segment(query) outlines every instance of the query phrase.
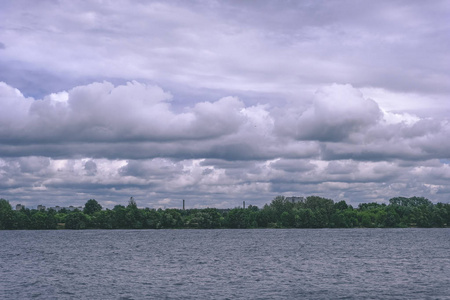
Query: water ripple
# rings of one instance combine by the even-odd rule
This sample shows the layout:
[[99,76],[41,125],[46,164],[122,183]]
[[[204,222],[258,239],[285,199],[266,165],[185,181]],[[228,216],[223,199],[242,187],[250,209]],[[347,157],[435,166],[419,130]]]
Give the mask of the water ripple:
[[0,250],[2,254],[0,262],[0,299],[243,299],[450,299],[450,257],[448,251],[450,244],[450,229],[411,229],[275,230],[266,229],[262,230],[168,230],[14,231],[0,231]]

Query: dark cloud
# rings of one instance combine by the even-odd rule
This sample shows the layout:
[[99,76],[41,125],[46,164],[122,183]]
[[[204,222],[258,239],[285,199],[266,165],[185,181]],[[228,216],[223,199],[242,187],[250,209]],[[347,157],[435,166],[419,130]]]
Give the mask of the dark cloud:
[[281,170],[285,172],[294,173],[301,172],[305,172],[309,171],[314,170],[317,166],[312,163],[308,160],[304,160],[284,159],[278,159],[275,161],[270,163],[271,167],[272,167],[277,170]]
[[236,160],[232,161],[219,159],[205,159],[201,161],[200,165],[206,167],[210,166],[214,166],[223,169],[246,169],[254,166],[255,162],[256,161],[249,160],[251,161],[241,160]]
[[97,174],[97,164],[92,160],[88,160],[84,165],[84,170],[86,171],[86,175],[91,176],[93,176]]
[[119,171],[120,174],[124,176],[132,176],[137,177],[157,179],[166,180],[182,173],[183,172],[183,168],[181,163],[166,159],[155,159],[148,161],[141,161],[131,160],[127,162],[126,166],[122,167]]
[[26,173],[37,173],[43,171],[50,165],[50,161],[48,157],[23,157],[18,160],[20,167],[21,172]]
[[349,161],[343,162],[331,161],[328,165],[326,169],[326,173],[331,175],[338,174],[355,174],[359,172],[359,168],[357,163],[353,161]]

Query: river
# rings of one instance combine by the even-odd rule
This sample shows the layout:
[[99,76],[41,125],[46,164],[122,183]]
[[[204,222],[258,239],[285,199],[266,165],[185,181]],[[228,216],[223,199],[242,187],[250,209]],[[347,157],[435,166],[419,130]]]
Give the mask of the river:
[[94,230],[75,231],[67,230],[43,231],[0,231],[0,299],[450,299],[450,229],[289,229],[219,230]]

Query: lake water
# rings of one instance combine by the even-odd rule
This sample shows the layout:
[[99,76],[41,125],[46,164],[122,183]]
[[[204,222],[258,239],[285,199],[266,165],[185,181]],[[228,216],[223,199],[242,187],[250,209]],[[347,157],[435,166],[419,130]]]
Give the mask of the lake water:
[[450,229],[286,229],[263,229],[259,230],[162,230],[0,231],[0,299],[242,299],[450,299]]

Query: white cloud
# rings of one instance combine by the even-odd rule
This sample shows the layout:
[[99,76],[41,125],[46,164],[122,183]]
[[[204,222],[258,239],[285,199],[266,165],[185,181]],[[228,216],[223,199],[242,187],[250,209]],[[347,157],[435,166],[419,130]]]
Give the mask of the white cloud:
[[411,125],[415,123],[420,120],[420,118],[414,115],[413,115],[406,113],[396,113],[385,111],[383,109],[383,117],[387,124],[393,124],[404,123],[408,125]]
[[348,138],[353,132],[357,132],[377,123],[381,115],[381,112],[376,102],[370,99],[365,99],[361,93],[349,85],[339,85],[335,84],[328,87],[322,88],[316,93],[313,104],[310,108],[300,114],[294,112],[285,119],[281,120],[277,125],[278,132],[285,132],[300,140],[340,141]]
[[30,107],[33,102],[33,98],[25,98],[19,90],[10,86],[3,82],[0,82],[0,123],[1,125],[0,130],[3,136],[7,134],[9,130],[16,130],[18,125],[24,122],[24,119],[28,116],[28,112]]

